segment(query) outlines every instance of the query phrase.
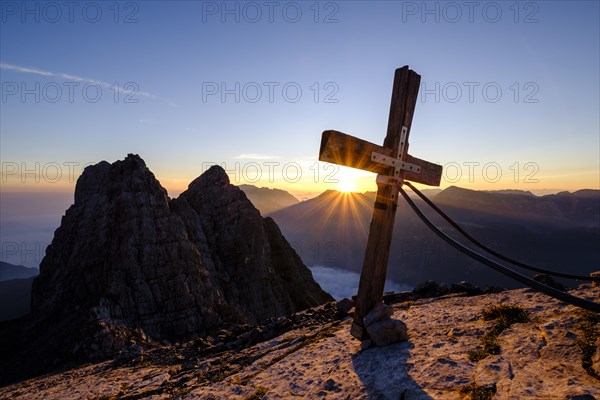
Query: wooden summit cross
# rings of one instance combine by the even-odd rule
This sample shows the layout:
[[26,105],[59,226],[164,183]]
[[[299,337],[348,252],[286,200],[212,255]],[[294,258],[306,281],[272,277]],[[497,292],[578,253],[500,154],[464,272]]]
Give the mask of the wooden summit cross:
[[382,147],[340,132],[331,130],[323,132],[319,156],[319,160],[378,173],[376,181],[378,188],[372,216],[357,298],[355,314],[351,334],[361,340],[368,337],[363,321],[364,316],[382,299],[399,190],[404,179],[415,182],[433,186],[439,186],[443,167],[408,155],[408,140],[420,83],[420,76],[405,66],[395,71],[387,133]]

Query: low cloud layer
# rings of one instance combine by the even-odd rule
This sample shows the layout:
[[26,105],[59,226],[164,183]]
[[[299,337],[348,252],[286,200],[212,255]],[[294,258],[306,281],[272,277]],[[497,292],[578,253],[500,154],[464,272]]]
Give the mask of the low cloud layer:
[[[359,284],[360,274],[342,269],[319,266],[309,267],[315,280],[319,283],[323,290],[328,291],[337,301],[347,297],[349,298],[357,293]],[[397,283],[390,280],[386,280],[385,287],[385,291],[392,291],[396,292],[413,289],[410,286]]]

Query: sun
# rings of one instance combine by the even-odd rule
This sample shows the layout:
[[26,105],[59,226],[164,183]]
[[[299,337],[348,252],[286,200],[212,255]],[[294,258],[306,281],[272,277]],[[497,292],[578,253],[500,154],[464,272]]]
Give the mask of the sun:
[[341,192],[346,193],[353,192],[357,192],[359,188],[359,182],[358,182],[361,177],[361,172],[357,170],[350,168],[344,167],[340,167],[336,174],[335,178],[337,179],[336,189]]
[[345,193],[354,192],[357,190],[357,186],[355,181],[351,178],[346,178],[344,179],[340,179],[339,183],[337,185],[337,190]]

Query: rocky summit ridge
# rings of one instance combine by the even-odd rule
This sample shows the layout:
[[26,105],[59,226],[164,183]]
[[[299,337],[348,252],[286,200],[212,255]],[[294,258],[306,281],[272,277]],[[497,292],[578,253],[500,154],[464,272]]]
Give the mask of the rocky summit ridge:
[[[496,291],[475,295],[472,286],[460,284],[454,287],[467,292],[452,292],[440,296],[439,286],[430,282],[417,290],[384,296],[384,300],[393,307],[393,315],[408,324],[408,340],[383,347],[368,347],[350,336],[352,301],[348,299],[310,309],[295,315],[273,319],[266,325],[250,327],[243,331],[225,331],[210,337],[178,344],[164,345],[107,361],[82,366],[20,382],[0,389],[0,398],[31,400],[110,399],[211,399],[215,400],[356,399],[425,400],[512,399],[585,400],[600,399],[600,319],[597,314],[586,312],[531,290]],[[600,301],[600,287],[584,283],[571,293],[595,301]]]
[[[239,188],[231,184],[225,171],[220,166],[213,166],[192,182],[178,198],[172,200],[139,156],[130,154],[123,160],[111,164],[104,161],[86,168],[76,184],[74,203],[65,213],[40,266],[40,274],[34,281],[32,289],[32,314],[25,319],[0,328],[0,338],[16,345],[9,347],[22,349],[19,359],[53,360],[57,362],[70,357],[108,357],[121,353],[134,343],[183,341],[212,333],[223,327],[256,323],[265,319],[292,313],[333,300],[313,279],[311,273],[288,243],[273,220],[262,216]],[[3,358],[10,358],[10,349],[5,348]]]

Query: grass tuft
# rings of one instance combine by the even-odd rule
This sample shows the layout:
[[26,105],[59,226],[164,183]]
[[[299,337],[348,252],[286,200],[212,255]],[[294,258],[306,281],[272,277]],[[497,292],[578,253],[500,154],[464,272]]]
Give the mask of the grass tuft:
[[592,359],[596,351],[596,343],[600,335],[600,314],[589,311],[582,311],[582,320],[576,324],[575,329],[579,331],[580,335],[577,343],[582,352],[582,366],[587,371],[590,376],[600,379],[600,375],[593,369],[593,364]]
[[261,400],[268,393],[269,389],[267,388],[262,386],[258,386],[256,392],[255,392],[251,395],[245,398],[244,400]]
[[495,384],[493,387],[484,387],[478,386],[474,383],[471,384],[467,385],[460,388],[460,393],[467,396],[467,399],[474,400],[491,400],[496,392]]
[[527,311],[517,305],[504,304],[502,305],[496,305],[485,308],[482,313],[482,317],[484,321],[495,321],[491,329],[482,335],[481,340],[483,348],[471,351],[466,354],[473,363],[479,361],[491,355],[497,355],[500,351],[500,347],[498,343],[498,337],[503,331],[515,323],[525,323],[530,321]]
[[482,316],[485,321],[496,320],[496,319],[500,320],[505,321],[511,324],[514,323],[518,323],[529,322],[529,317],[527,311],[521,307],[516,305],[506,304],[501,305],[488,306],[482,311]]

